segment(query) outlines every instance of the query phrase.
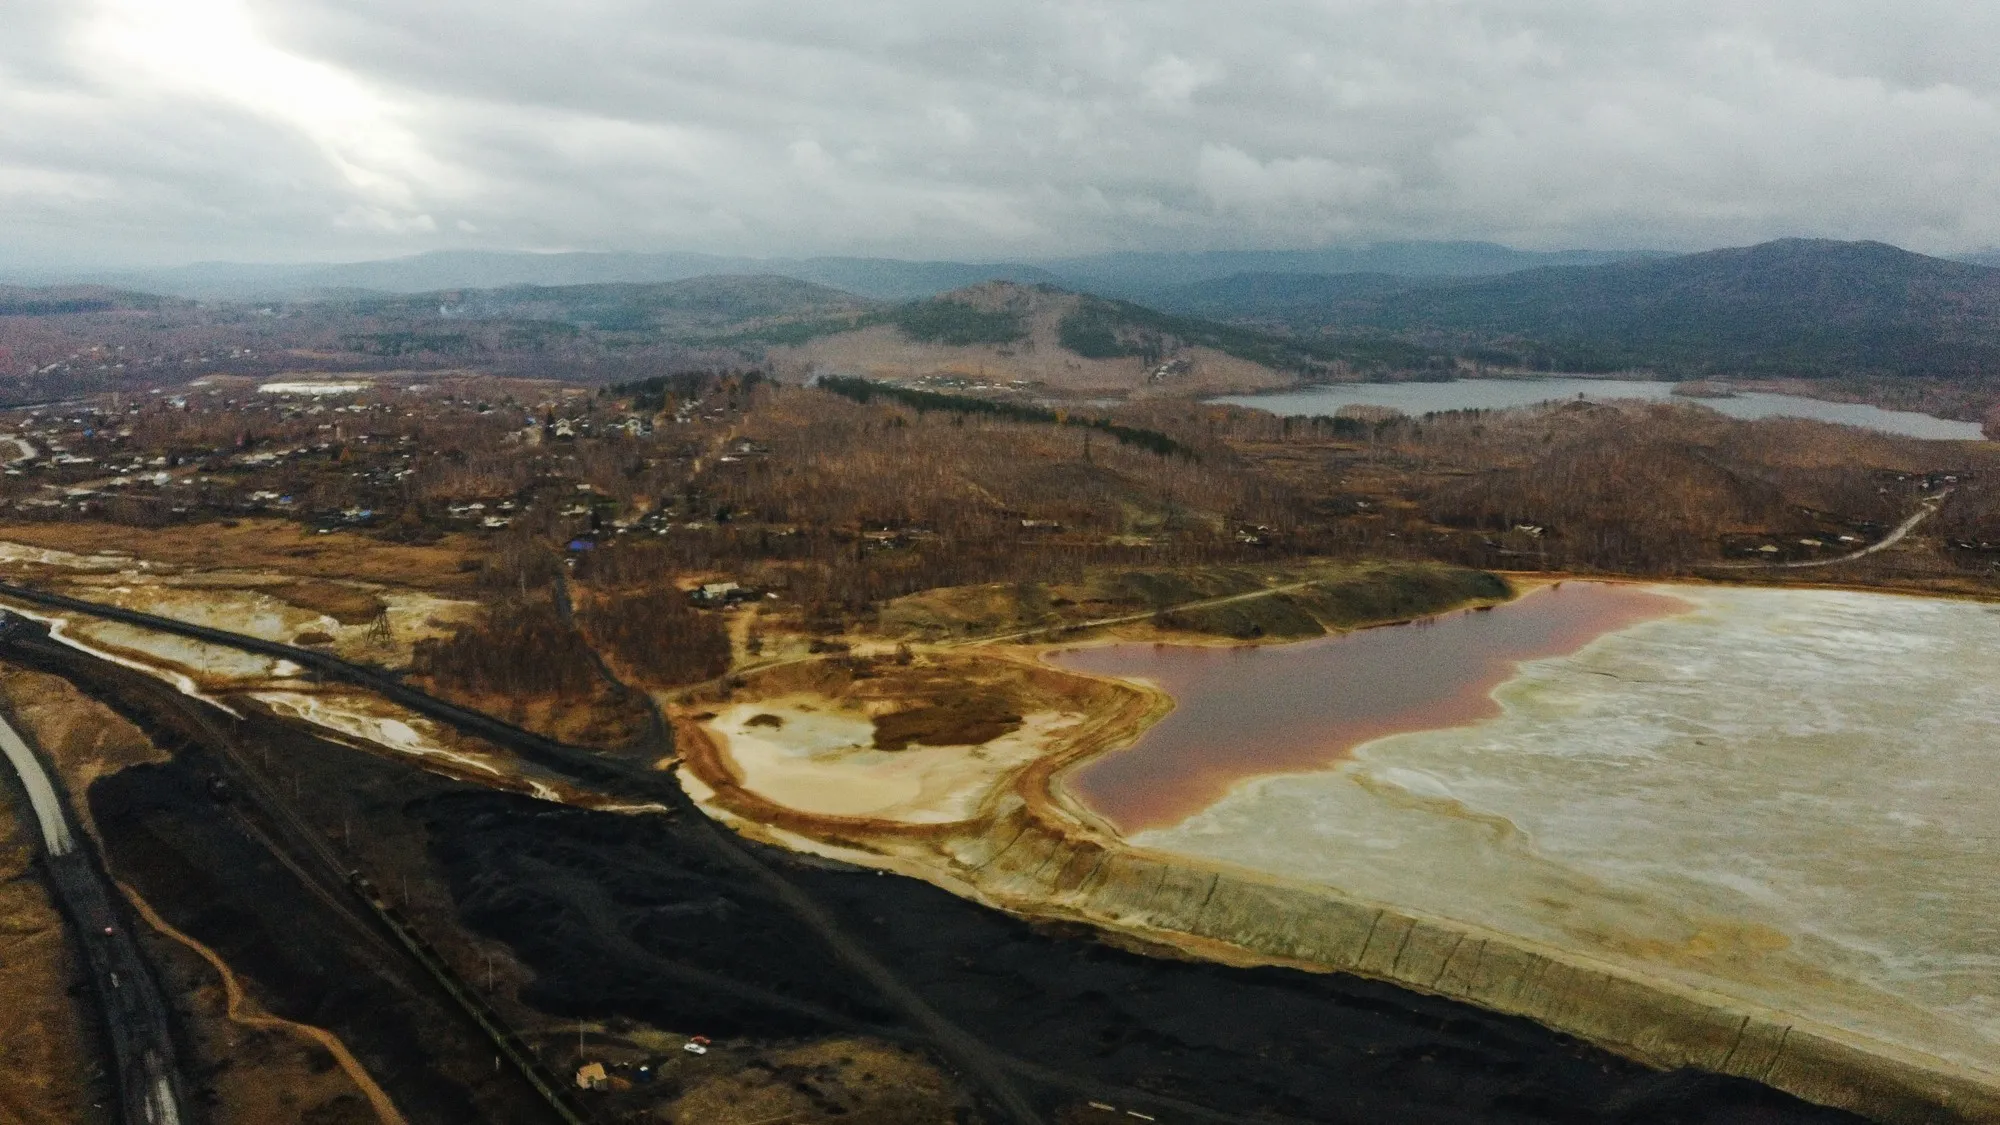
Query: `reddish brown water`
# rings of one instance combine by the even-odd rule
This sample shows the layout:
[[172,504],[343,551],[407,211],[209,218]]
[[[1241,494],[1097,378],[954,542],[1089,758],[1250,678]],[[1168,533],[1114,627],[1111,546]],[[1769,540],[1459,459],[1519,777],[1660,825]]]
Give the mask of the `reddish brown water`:
[[1570,582],[1494,607],[1290,645],[1222,648],[1166,645],[1127,645],[1068,651],[1052,657],[1059,666],[1081,672],[1150,681],[1174,696],[1176,707],[1129,748],[1107,754],[1070,773],[1066,787],[1123,833],[1174,824],[1219,799],[1239,780],[1265,775],[1328,768],[1364,742],[1391,734],[1468,724],[1500,713],[1490,693],[1524,661],[1567,655],[1609,632],[1690,609],[1681,599],[1616,584]]

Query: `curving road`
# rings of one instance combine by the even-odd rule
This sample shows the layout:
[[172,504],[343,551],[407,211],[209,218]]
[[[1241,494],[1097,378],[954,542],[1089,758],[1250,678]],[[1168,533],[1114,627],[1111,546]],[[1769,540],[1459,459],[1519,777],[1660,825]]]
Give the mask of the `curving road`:
[[950,643],[943,647],[974,647],[1012,642],[1031,637],[1059,632],[1072,633],[1100,627],[1146,621],[1164,613],[1199,610],[1244,602],[1282,594],[1298,592],[1330,581],[1322,577],[1156,608],[1138,612],[1068,623],[1059,622],[1005,634],[972,638]]
[[61,795],[41,761],[10,723],[0,716],[0,749],[24,787],[44,841],[44,865],[58,904],[69,921],[88,964],[102,1010],[120,1089],[121,1108],[126,1125],[178,1125],[187,1119],[165,1003],[105,879],[86,848],[80,846]]
[[1945,489],[1936,495],[1922,500],[1918,510],[1894,528],[1881,540],[1850,553],[1832,558],[1777,562],[1714,563],[1715,569],[1798,569],[1830,566],[1856,560],[1885,550],[1898,544],[1918,526],[1940,509],[1943,503],[1952,493],[1952,489]]
[[52,859],[68,855],[75,851],[75,843],[61,799],[38,759],[13,728],[0,717],[0,749],[21,781],[42,834],[47,856]]

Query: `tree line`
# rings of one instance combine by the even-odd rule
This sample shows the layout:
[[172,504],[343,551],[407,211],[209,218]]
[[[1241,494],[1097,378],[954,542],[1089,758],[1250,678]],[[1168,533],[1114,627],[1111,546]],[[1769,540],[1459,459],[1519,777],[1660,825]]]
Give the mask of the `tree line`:
[[821,376],[814,385],[865,405],[879,398],[903,405],[922,413],[934,411],[962,414],[982,414],[1021,423],[1074,426],[1102,432],[1121,443],[1163,456],[1196,457],[1195,450],[1159,431],[1122,425],[1101,417],[1084,417],[1029,404],[954,394],[842,376]]

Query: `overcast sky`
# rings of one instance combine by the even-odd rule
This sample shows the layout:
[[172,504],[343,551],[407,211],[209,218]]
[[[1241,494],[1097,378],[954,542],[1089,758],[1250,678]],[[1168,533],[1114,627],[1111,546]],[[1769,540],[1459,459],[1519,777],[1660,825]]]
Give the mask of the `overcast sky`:
[[2000,5],[1988,0],[1248,0],[979,0],[0,0],[0,266],[158,264],[195,260],[349,260],[455,247],[1021,258],[1120,249],[1307,247],[1395,238],[1482,238],[1530,248],[1707,248],[1790,234],[1879,239],[1938,253],[2000,244]]

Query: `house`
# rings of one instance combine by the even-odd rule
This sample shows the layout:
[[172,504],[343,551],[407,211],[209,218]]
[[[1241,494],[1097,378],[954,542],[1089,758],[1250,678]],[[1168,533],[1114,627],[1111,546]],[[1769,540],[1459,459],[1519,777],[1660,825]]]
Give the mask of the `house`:
[[729,604],[755,595],[745,591],[737,582],[717,582],[704,584],[693,592],[692,598],[697,604],[708,605]]
[[578,1069],[575,1080],[578,1089],[595,1090],[605,1087],[608,1083],[608,1075],[602,1062],[590,1062]]
[[700,606],[733,606],[741,603],[758,600],[765,597],[776,598],[775,594],[768,595],[757,589],[743,586],[734,582],[719,582],[705,584],[690,593],[690,600]]

